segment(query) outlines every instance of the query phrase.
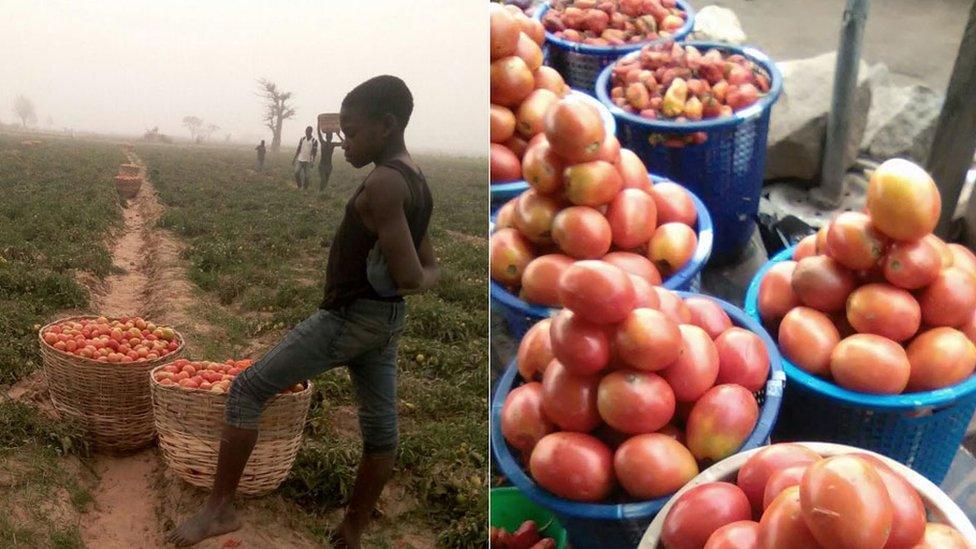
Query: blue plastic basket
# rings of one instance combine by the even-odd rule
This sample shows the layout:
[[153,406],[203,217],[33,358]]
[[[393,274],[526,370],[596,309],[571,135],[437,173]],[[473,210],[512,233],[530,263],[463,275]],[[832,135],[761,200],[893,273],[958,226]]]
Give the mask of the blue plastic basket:
[[[782,364],[788,380],[782,412],[774,437],[779,440],[835,442],[863,448],[880,453],[905,464],[937,484],[943,480],[955,456],[976,407],[976,375],[951,387],[932,391],[894,395],[876,395],[852,391],[804,371],[783,357]],[[758,320],[757,296],[761,279],[774,263],[791,259],[795,246],[779,252],[757,272],[748,289],[745,301],[745,312]]]
[[[642,159],[649,170],[677,181],[701,196],[712,214],[716,229],[714,258],[719,261],[731,260],[745,247],[753,232],[763,180],[770,110],[782,91],[782,77],[775,64],[760,50],[706,42],[687,42],[703,51],[714,48],[728,54],[741,54],[763,68],[770,77],[770,91],[756,103],[729,116],[717,119],[682,122],[651,120],[626,112],[612,103],[609,94],[612,65],[601,73],[596,87],[597,95],[618,121],[618,137],[622,146],[631,149]],[[708,140],[703,143],[676,148],[659,143],[661,134],[685,134],[705,131]]]
[[[710,256],[714,237],[712,219],[704,203],[693,193],[689,191],[697,211],[697,247],[690,261],[662,283],[663,287],[672,290],[684,290],[697,291],[700,286],[700,273]],[[490,284],[490,295],[492,304],[500,307],[512,337],[519,341],[533,324],[552,315],[557,309],[531,304],[520,299],[503,286],[491,279]],[[666,180],[653,174],[649,177],[656,183]]]
[[[544,45],[545,63],[558,71],[570,87],[593,95],[600,72],[605,67],[613,63],[626,54],[639,50],[646,45],[658,43],[668,40],[681,41],[692,31],[694,26],[695,12],[691,5],[686,0],[677,0],[677,6],[687,14],[685,24],[669,37],[656,40],[618,46],[594,46],[561,39],[546,31]],[[545,13],[551,8],[546,3],[537,10],[535,17],[541,21]]]
[[[499,382],[492,401],[491,420],[491,445],[493,454],[502,474],[531,500],[554,513],[569,535],[569,540],[574,548],[632,548],[637,546],[647,527],[661,508],[666,504],[670,497],[632,503],[612,504],[593,504],[570,501],[554,495],[538,486],[519,465],[500,431],[501,409],[508,394],[518,383],[517,365],[513,359]],[[768,349],[770,360],[770,373],[765,389],[755,395],[761,407],[756,427],[738,452],[746,451],[767,444],[779,413],[785,380],[776,344],[761,325],[738,308],[722,300],[709,296],[716,301],[726,312],[734,324],[752,331],[761,337]],[[699,294],[687,292],[677,292],[683,298]]]
[[[494,213],[509,200],[519,195],[530,187],[526,181],[522,180],[520,181],[494,184],[490,185],[491,205],[491,212]],[[570,95],[585,100],[597,108],[604,123],[605,131],[607,135],[615,135],[617,127],[615,118],[607,109],[604,105],[589,95],[575,90],[571,90]]]

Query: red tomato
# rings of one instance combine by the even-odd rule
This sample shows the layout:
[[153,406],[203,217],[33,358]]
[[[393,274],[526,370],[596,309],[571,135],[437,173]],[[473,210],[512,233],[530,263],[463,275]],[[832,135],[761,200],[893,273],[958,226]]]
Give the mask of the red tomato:
[[606,326],[595,324],[585,320],[568,309],[563,309],[551,319],[550,332],[551,344],[554,356],[570,371],[582,375],[596,374],[608,366],[611,356],[611,334]]
[[627,252],[616,251],[605,254],[602,260],[618,267],[629,273],[645,279],[653,285],[659,285],[662,281],[660,273],[649,259],[637,253]]
[[685,304],[689,309],[691,313],[691,323],[701,328],[706,331],[710,338],[714,339],[728,329],[732,327],[732,322],[721,306],[713,300],[705,297],[689,297],[684,300]]
[[614,341],[617,355],[625,364],[641,370],[654,371],[666,368],[675,362],[681,352],[681,333],[676,323],[660,311],[644,308],[639,308],[633,310],[617,328]]
[[896,240],[907,241],[915,241],[932,232],[938,221],[941,205],[939,191],[931,177],[924,169],[907,160],[895,158],[884,162],[870,176],[867,195],[867,209],[873,224],[879,231]]
[[553,360],[546,369],[542,383],[542,406],[546,417],[564,431],[588,432],[594,429],[601,421],[597,407],[597,389],[600,380],[598,376],[583,376],[574,374],[568,370],[557,360]]
[[592,160],[592,161],[568,165],[563,171],[563,193],[568,200],[576,205],[596,207],[608,204],[618,195],[623,187],[623,181],[613,164],[602,160]]
[[952,266],[954,261],[954,256],[951,250],[943,240],[934,234],[927,234],[923,239],[936,249],[941,260],[941,268],[946,268]]
[[921,308],[913,296],[905,290],[886,283],[873,283],[859,287],[850,294],[847,304],[847,319],[853,328],[862,333],[876,334],[900,342],[908,339],[915,335],[921,323]]
[[925,527],[923,540],[912,549],[966,549],[970,546],[959,532],[950,526],[937,523],[927,523]]
[[[556,94],[549,90],[543,89],[534,89],[519,105],[516,112],[517,123],[516,128],[521,138],[528,139],[542,132],[544,117],[547,111],[559,98]],[[533,67],[535,59],[530,60],[523,58],[531,71],[539,67]],[[526,39],[529,48],[534,48],[541,58],[541,52],[535,44]]]
[[502,229],[509,228],[514,228],[514,221],[515,207],[519,198],[516,197],[505,203],[498,211],[496,219],[495,228],[496,232]]
[[690,194],[682,186],[666,181],[655,184],[652,188],[651,193],[656,204],[658,223],[663,224],[671,222],[682,223],[691,227],[695,227],[697,220],[697,211]]
[[778,343],[783,355],[798,367],[812,374],[824,375],[829,372],[831,353],[840,340],[840,334],[830,318],[821,312],[808,307],[796,307],[783,318],[779,328]]
[[927,330],[914,339],[907,348],[907,358],[911,366],[907,387],[908,391],[926,391],[950,386],[960,382],[969,377],[976,368],[976,345],[962,332],[952,328],[940,327]]
[[804,258],[817,255],[816,243],[817,239],[817,234],[811,234],[800,240],[795,249],[792,257],[793,261],[799,261]]
[[515,207],[514,222],[516,228],[530,241],[536,244],[542,245],[551,244],[551,232],[553,220],[561,207],[560,202],[553,198],[539,193],[533,189],[529,189],[519,196]]
[[493,61],[490,66],[490,99],[491,103],[513,108],[519,105],[534,89],[534,83],[532,73],[525,61],[518,56],[512,55]]
[[531,243],[515,229],[508,228],[497,231],[490,236],[490,253],[491,277],[501,284],[508,286],[516,286],[520,284],[523,272],[534,256],[534,252]]
[[820,455],[805,447],[796,444],[780,443],[765,447],[753,454],[740,469],[737,475],[736,483],[746,494],[754,510],[761,512],[763,508],[763,499],[765,487],[769,478],[775,471],[797,465],[809,465],[822,459]]
[[663,371],[662,376],[671,386],[678,401],[689,402],[696,401],[713,386],[717,378],[719,366],[718,354],[714,344],[705,331],[693,325],[681,324],[679,328],[681,336],[683,350],[673,364]]
[[498,105],[491,104],[490,109],[490,141],[493,143],[502,143],[511,138],[514,133],[516,120],[513,112],[508,108]]
[[660,300],[657,294],[654,290],[654,286],[644,278],[632,274],[628,274],[634,287],[635,297],[635,308],[648,308],[657,309],[660,305]]
[[533,325],[526,333],[519,345],[516,359],[517,367],[522,378],[527,381],[540,379],[546,368],[554,357],[550,340],[551,319],[546,318]]
[[508,148],[501,144],[493,143],[490,146],[490,183],[502,183],[516,181],[521,179],[521,165],[517,156]]
[[666,435],[654,433],[638,435],[628,439],[619,446],[614,455],[614,468],[616,476],[621,485],[632,497],[642,500],[656,499],[673,493],[699,474],[698,466],[690,452],[680,442]]
[[552,195],[560,191],[563,187],[563,179],[564,161],[552,150],[543,134],[540,139],[528,145],[522,158],[522,168],[523,176],[533,189],[540,193]]
[[514,54],[516,50],[520,34],[520,27],[516,18],[501,5],[491,5],[490,10],[490,58],[494,60]]
[[922,540],[925,531],[926,519],[926,512],[924,504],[918,493],[910,483],[875,456],[856,452],[854,455],[870,463],[882,479],[891,501],[893,513],[892,527],[884,549],[905,549],[913,547]]
[[704,549],[753,549],[758,548],[759,523],[749,520],[732,522],[714,531],[705,544]]
[[653,373],[633,370],[619,370],[605,375],[598,385],[597,404],[600,416],[611,427],[623,433],[630,434],[652,433],[668,424],[674,414],[675,404],[674,393],[668,384],[659,376]]
[[542,385],[537,382],[530,382],[515,388],[509,393],[504,402],[501,412],[501,432],[510,445],[522,452],[530,453],[535,445],[541,438],[554,430],[553,424],[545,417],[542,407]]
[[676,499],[664,521],[661,534],[662,544],[670,549],[699,549],[703,547],[711,535],[718,529],[730,523],[751,519],[751,511],[749,502],[742,490],[733,484],[722,482],[710,482],[693,487]]
[[939,252],[930,239],[923,239],[913,242],[895,242],[891,247],[882,261],[882,271],[887,281],[899,287],[912,290],[924,287],[933,281],[937,277],[942,266]]
[[792,486],[799,486],[801,480],[809,465],[804,464],[787,467],[773,472],[767,480],[763,495],[763,510],[767,509],[774,499],[780,495],[783,491]]
[[658,295],[660,303],[660,311],[679,324],[687,324],[691,322],[691,313],[684,301],[674,292],[665,288],[658,286],[654,288]]
[[765,344],[759,336],[748,330],[737,327],[733,327],[726,330],[714,340],[719,359],[719,372],[716,382],[720,384],[732,383],[740,385],[752,392],[760,391],[765,385],[770,370],[770,358]]
[[948,248],[953,257],[953,261],[952,265],[968,272],[974,276],[976,276],[976,254],[964,246],[956,243],[948,243]]
[[546,254],[532,260],[525,268],[522,278],[522,287],[519,298],[531,303],[553,307],[561,306],[558,294],[558,283],[562,274],[574,263],[574,259],[562,254]]
[[855,456],[844,455],[829,457],[811,465],[801,481],[800,490],[801,513],[812,534],[822,545],[850,549],[882,548],[885,544],[891,529],[893,513],[890,499],[881,477],[869,463]]
[[976,309],[973,313],[965,323],[961,325],[959,329],[966,335],[968,339],[976,344]]
[[561,304],[588,321],[600,324],[609,324],[621,322],[634,307],[636,299],[632,282],[626,271],[602,261],[587,260],[577,262],[566,269],[558,282],[558,292]]
[[[813,255],[819,255],[826,254],[827,244],[827,236],[829,232],[830,222],[827,222],[820,228],[816,234],[815,245],[815,249],[816,253]],[[800,261],[800,259],[796,259],[796,261]]]
[[557,214],[553,221],[552,230],[552,238],[562,251],[569,256],[579,259],[598,259],[602,257],[609,251],[612,241],[612,232],[609,222],[600,212],[590,207],[578,206],[573,206],[564,209]]
[[694,255],[697,244],[697,235],[691,227],[682,223],[672,222],[658,226],[650,240],[648,248],[648,256],[658,269],[666,275],[672,274],[686,265]]
[[799,549],[820,549],[821,545],[817,542],[801,514],[800,487],[794,486],[786,489],[775,498],[763,514],[759,523],[758,549],[776,549],[780,548]]
[[614,487],[613,466],[613,455],[609,448],[598,439],[588,434],[567,432],[556,432],[543,437],[536,445],[530,457],[529,468],[532,476],[539,485],[558,496],[575,501],[594,502],[605,499]]
[[637,189],[622,189],[609,203],[606,215],[611,227],[613,244],[618,247],[626,249],[635,248],[648,242],[655,231],[657,225],[656,208],[653,198],[645,191]]
[[760,316],[765,322],[770,323],[777,321],[787,314],[792,309],[800,305],[800,301],[792,286],[792,279],[797,263],[793,261],[784,261],[775,264],[767,271],[760,283],[757,298],[758,309]]
[[933,326],[959,326],[968,320],[976,307],[976,278],[968,272],[960,268],[953,266],[942,270],[933,282],[923,289],[919,295],[919,303],[921,307],[922,320],[925,324]]
[[849,295],[855,287],[855,280],[852,273],[835,260],[827,256],[812,256],[798,262],[792,278],[792,288],[801,301],[808,306],[824,312],[834,312],[843,310]]
[[652,200],[653,195],[647,169],[642,160],[632,151],[622,147],[619,152],[619,158],[616,163],[616,167],[621,174],[624,184],[624,188],[636,188],[652,194]]
[[571,163],[585,162],[596,158],[606,135],[604,124],[598,110],[585,100],[572,96],[561,99],[548,109],[545,119],[545,135],[554,151]]
[[830,360],[830,371],[837,384],[850,390],[876,394],[899,394],[905,389],[911,368],[908,357],[903,347],[896,342],[884,337],[872,334],[855,334],[844,339],[834,348]]
[[888,244],[889,239],[874,229],[871,224],[871,220],[866,214],[859,212],[843,212],[831,224],[827,234],[827,254],[847,268],[855,270],[870,269],[878,264],[881,259]]
[[687,420],[686,435],[688,447],[697,460],[709,460],[717,462],[735,453],[743,444],[755,427],[759,414],[759,409],[753,394],[742,386],[732,384],[716,385],[710,389],[696,401]]

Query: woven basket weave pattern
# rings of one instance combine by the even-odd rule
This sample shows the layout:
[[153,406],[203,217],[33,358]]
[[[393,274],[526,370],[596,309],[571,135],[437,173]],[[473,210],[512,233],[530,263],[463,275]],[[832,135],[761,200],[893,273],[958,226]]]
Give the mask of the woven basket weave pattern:
[[174,352],[159,359],[128,363],[105,363],[59,351],[43,341],[42,335],[50,326],[63,322],[97,318],[92,315],[66,318],[44,326],[38,332],[43,368],[55,409],[66,419],[76,422],[87,432],[95,448],[104,451],[124,452],[138,449],[151,444],[155,436],[151,395],[145,378],[152,369],[180,357],[184,347],[184,337],[177,332],[180,347]]
[[116,189],[123,198],[131,199],[137,196],[142,184],[143,180],[141,176],[130,176],[118,175],[115,180]]

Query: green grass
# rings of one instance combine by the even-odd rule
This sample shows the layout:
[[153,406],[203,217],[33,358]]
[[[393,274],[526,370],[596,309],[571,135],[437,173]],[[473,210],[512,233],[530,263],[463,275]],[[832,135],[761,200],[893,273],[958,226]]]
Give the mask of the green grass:
[[[431,157],[418,159],[428,179],[436,203],[430,232],[443,272],[443,280],[432,292],[408,298],[407,325],[400,352],[401,442],[396,480],[418,501],[415,529],[437,532],[438,545],[446,547],[482,546],[487,538],[487,377],[488,347],[486,207],[487,201],[485,161]],[[167,210],[160,223],[188,244],[185,254],[191,280],[224,307],[199,308],[199,314],[223,332],[200,347],[214,359],[240,355],[253,338],[265,336],[272,341],[314,311],[321,299],[328,248],[349,196],[367,172],[354,170],[337,158],[328,193],[300,192],[293,186],[288,155],[271,158],[274,163],[265,173],[252,172],[253,159],[250,151],[144,146],[137,149]],[[325,512],[342,504],[350,492],[361,448],[358,433],[340,430],[334,419],[335,407],[355,405],[348,375],[340,369],[316,378],[317,393],[303,445],[283,493],[309,510],[310,532],[323,537]],[[388,546],[390,532],[378,532],[368,541],[375,546]]]
[[0,333],[5,334],[0,346],[0,384],[14,382],[39,366],[35,327],[57,311],[85,307],[88,302],[87,291],[74,279],[74,271],[87,271],[101,278],[111,271],[111,258],[107,242],[110,231],[121,225],[121,211],[112,178],[125,158],[119,146],[68,140],[46,139],[41,145],[31,148],[20,146],[20,138],[0,135],[0,283]]

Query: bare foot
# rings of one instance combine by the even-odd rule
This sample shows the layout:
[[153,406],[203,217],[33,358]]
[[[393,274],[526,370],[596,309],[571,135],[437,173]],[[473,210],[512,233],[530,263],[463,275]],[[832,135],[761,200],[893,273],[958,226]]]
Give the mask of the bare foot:
[[332,531],[329,540],[333,549],[361,549],[361,531],[350,525],[347,521],[344,521]]
[[208,503],[195,515],[185,521],[178,527],[167,534],[166,541],[174,544],[178,547],[186,547],[194,545],[205,539],[234,531],[240,528],[241,524],[232,505],[212,505]]

